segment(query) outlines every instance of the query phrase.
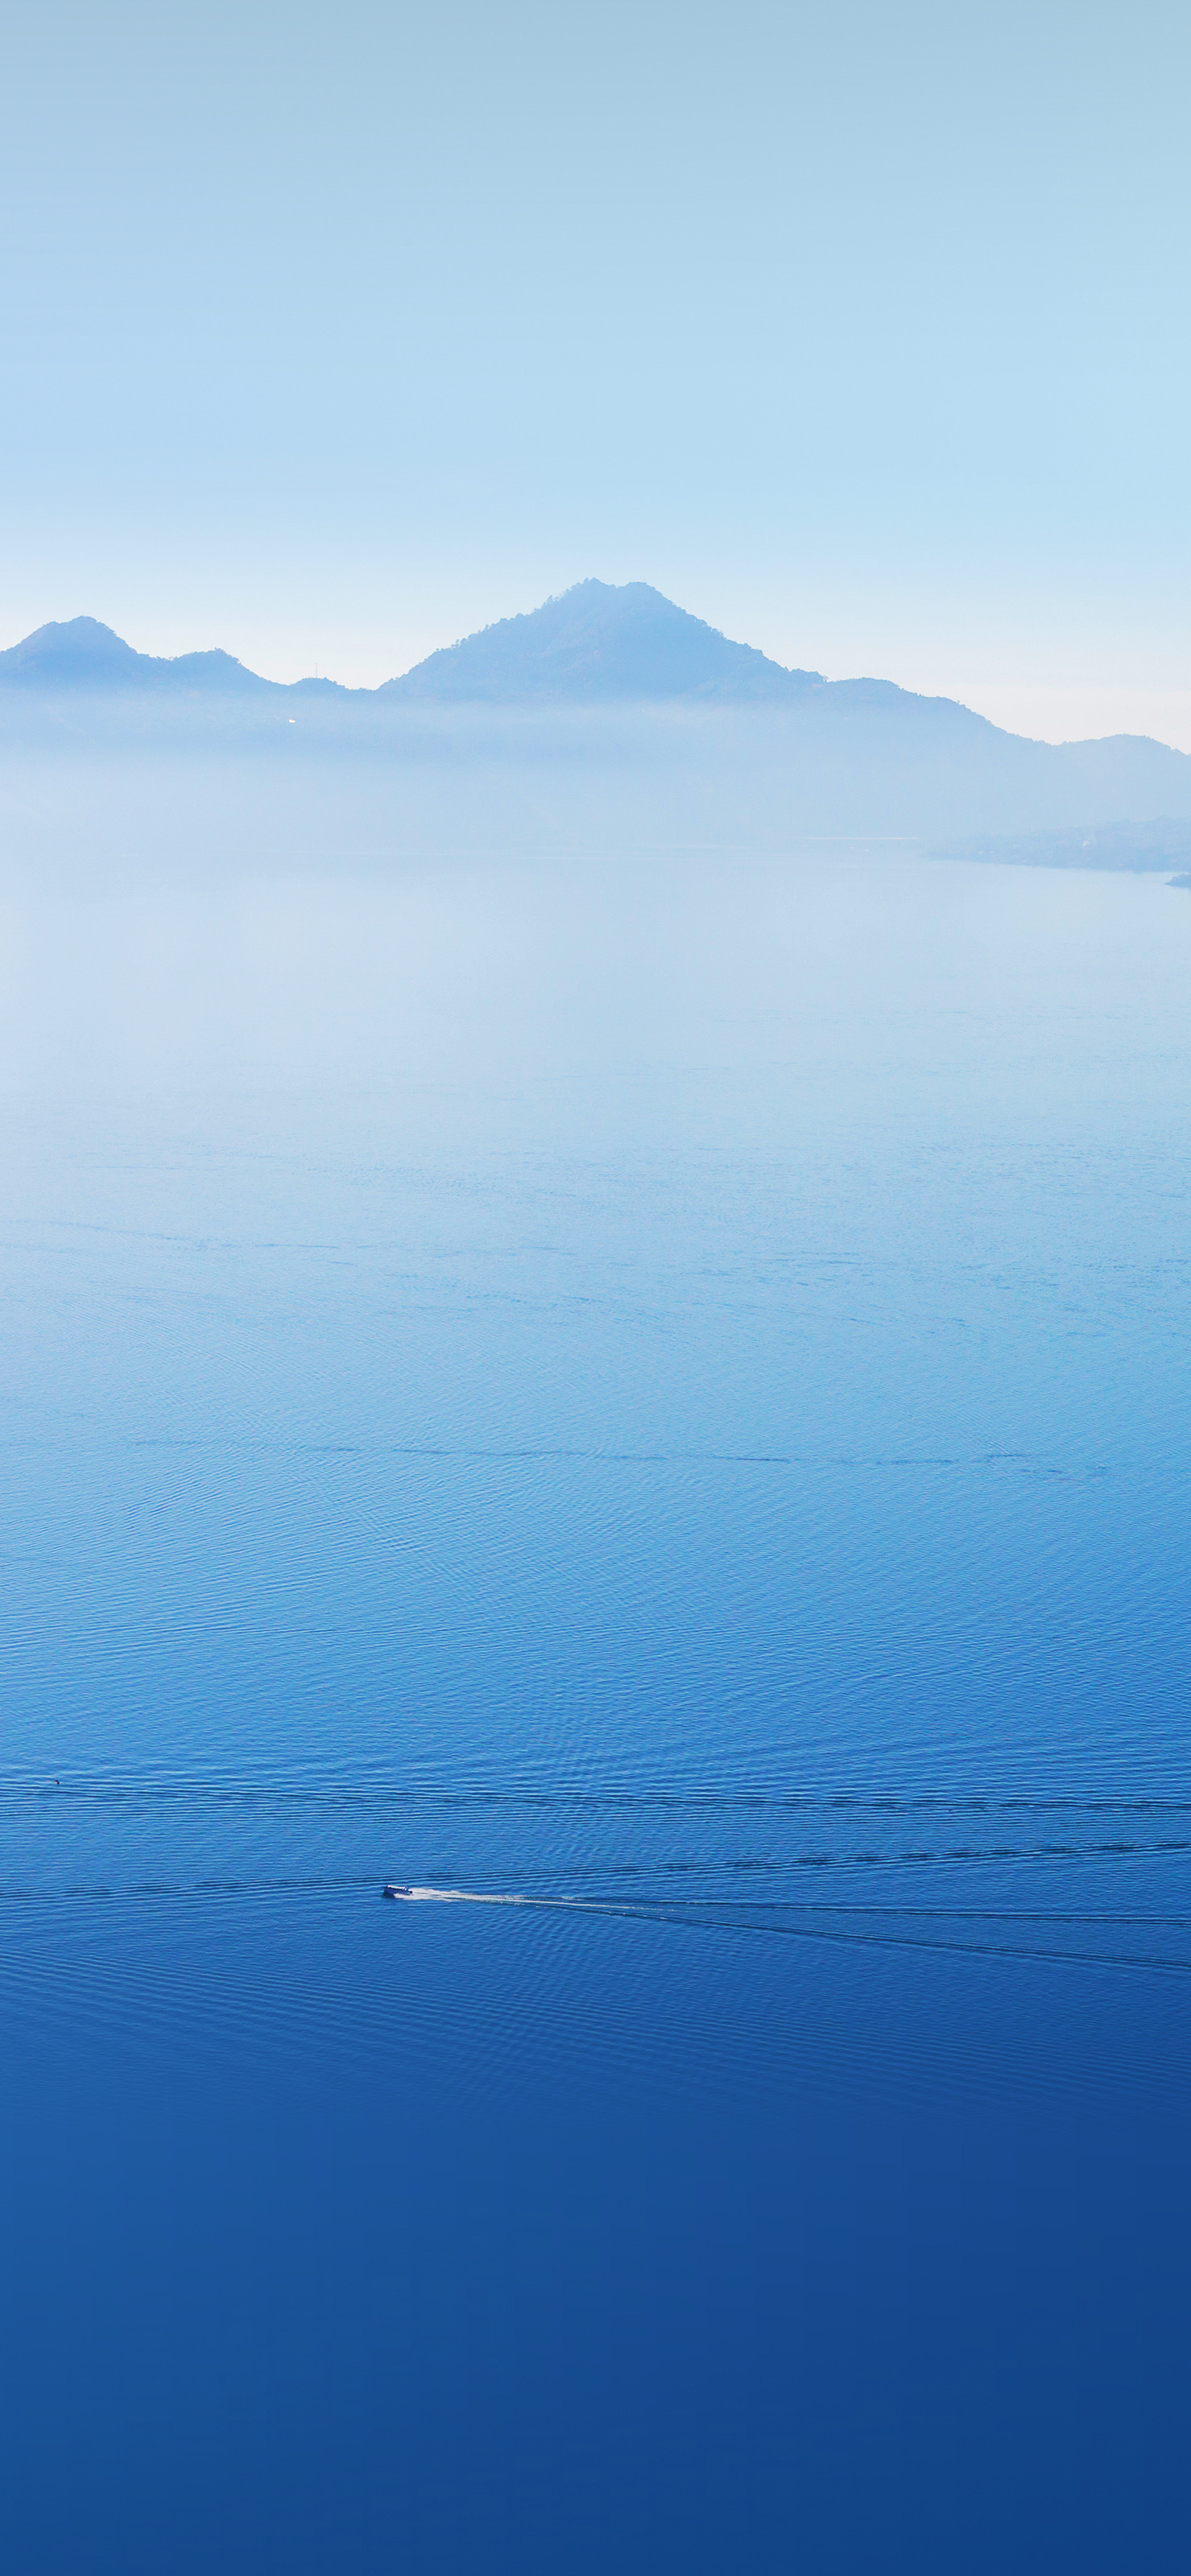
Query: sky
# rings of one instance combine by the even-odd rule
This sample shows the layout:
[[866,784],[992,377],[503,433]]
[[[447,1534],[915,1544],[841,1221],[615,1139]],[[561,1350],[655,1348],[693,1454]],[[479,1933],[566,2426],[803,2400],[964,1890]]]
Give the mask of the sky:
[[440,644],[585,578],[640,579],[783,662],[955,695],[1015,729],[1053,739],[1133,729],[1191,748],[1191,487],[1187,471],[1191,13],[1169,5],[786,5],[438,5],[201,0],[0,0],[0,645],[50,618],[93,613],[149,652],[222,645],[267,674],[377,683]]

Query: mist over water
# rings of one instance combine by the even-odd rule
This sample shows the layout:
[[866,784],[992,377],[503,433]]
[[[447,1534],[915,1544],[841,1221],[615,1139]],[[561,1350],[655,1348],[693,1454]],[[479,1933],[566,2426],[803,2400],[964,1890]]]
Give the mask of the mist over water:
[[693,696],[657,703],[402,701],[347,693],[167,691],[16,687],[0,677],[0,846],[8,860],[87,881],[145,856],[205,885],[220,871],[345,871],[443,860],[705,856],[782,860],[819,841],[837,853],[857,844],[1068,864],[1167,869],[1191,854],[1191,758],[1159,742],[1129,735],[1055,744],[1004,733],[964,706],[865,679],[818,685],[789,705],[753,706]]
[[[1184,1615],[1191,906],[1161,880],[942,864],[853,848],[761,855],[276,863],[211,845],[204,873],[129,841],[91,867],[56,818],[43,865],[10,866],[0,888],[6,1618],[0,1801],[8,2380],[18,2565],[108,2570],[348,2566],[362,2550],[500,2567],[1118,2568],[1170,2555],[1184,2414],[1191,1809]],[[383,1906],[385,1879],[533,1898],[532,1907]]]

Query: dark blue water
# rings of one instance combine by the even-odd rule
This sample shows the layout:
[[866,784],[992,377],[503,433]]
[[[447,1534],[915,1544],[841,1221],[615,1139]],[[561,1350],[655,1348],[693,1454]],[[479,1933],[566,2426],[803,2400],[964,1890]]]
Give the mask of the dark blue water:
[[[325,2570],[370,2557],[511,2569],[1101,2570],[1183,2563],[1191,1845],[1186,1619],[1191,903],[1158,883],[834,856],[790,862],[426,869],[178,885],[150,874],[4,889],[4,1653],[0,1799],[5,2526],[10,2564],[33,2571]],[[533,1903],[385,1906],[386,1876]]]

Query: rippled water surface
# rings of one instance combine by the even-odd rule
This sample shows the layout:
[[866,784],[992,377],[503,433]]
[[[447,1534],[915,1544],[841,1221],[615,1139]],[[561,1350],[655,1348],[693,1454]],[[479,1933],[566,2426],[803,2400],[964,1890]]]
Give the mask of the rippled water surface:
[[[1159,881],[947,866],[840,851],[791,858],[354,872],[8,880],[2,889],[4,1678],[0,1786],[7,2523],[22,2570],[327,2569],[370,2555],[509,2569],[1103,2570],[1177,2563],[1187,2375],[1191,1785],[1185,1611],[1191,903]],[[480,1907],[385,1906],[385,1878],[533,1901]]]

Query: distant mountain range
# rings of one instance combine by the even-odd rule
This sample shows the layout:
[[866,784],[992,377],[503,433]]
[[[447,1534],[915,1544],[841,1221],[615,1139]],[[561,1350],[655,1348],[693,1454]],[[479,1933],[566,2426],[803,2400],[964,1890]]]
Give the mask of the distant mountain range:
[[918,711],[984,734],[1017,741],[954,700],[925,698],[890,682],[867,678],[831,682],[815,670],[787,669],[753,647],[732,641],[643,582],[615,586],[590,578],[528,613],[504,619],[434,653],[406,673],[370,689],[351,689],[324,677],[286,684],[266,680],[220,649],[167,658],[144,655],[91,616],[48,623],[0,654],[0,689],[141,693],[264,700],[301,697],[438,707],[606,708],[682,704],[744,708],[869,710],[891,716]]
[[8,754],[34,757],[37,742],[133,744],[209,757],[254,746],[276,758],[283,740],[305,761],[349,755],[389,764],[411,796],[414,764],[456,779],[458,816],[426,825],[426,836],[478,847],[495,832],[535,833],[553,846],[621,845],[628,832],[659,842],[786,845],[796,835],[895,837],[937,847],[943,836],[964,835],[965,855],[1108,867],[1159,866],[1184,855],[1187,835],[1151,818],[1191,819],[1191,757],[1138,735],[1051,746],[1007,733],[953,700],[921,696],[877,679],[829,681],[816,671],[788,670],[675,606],[650,586],[587,580],[529,614],[505,619],[443,650],[375,690],[349,690],[325,678],[274,684],[219,650],[166,659],[141,654],[91,617],[45,626],[0,655],[0,732]]
[[0,685],[39,689],[161,690],[212,693],[360,696],[433,704],[610,704],[698,701],[728,704],[789,703],[807,690],[827,686],[819,673],[788,671],[752,647],[734,643],[642,582],[616,587],[590,579],[528,614],[507,619],[443,650],[374,691],[346,691],[330,680],[306,680],[287,685],[267,681],[221,650],[166,659],[142,654],[90,616],[45,625],[0,655]]

